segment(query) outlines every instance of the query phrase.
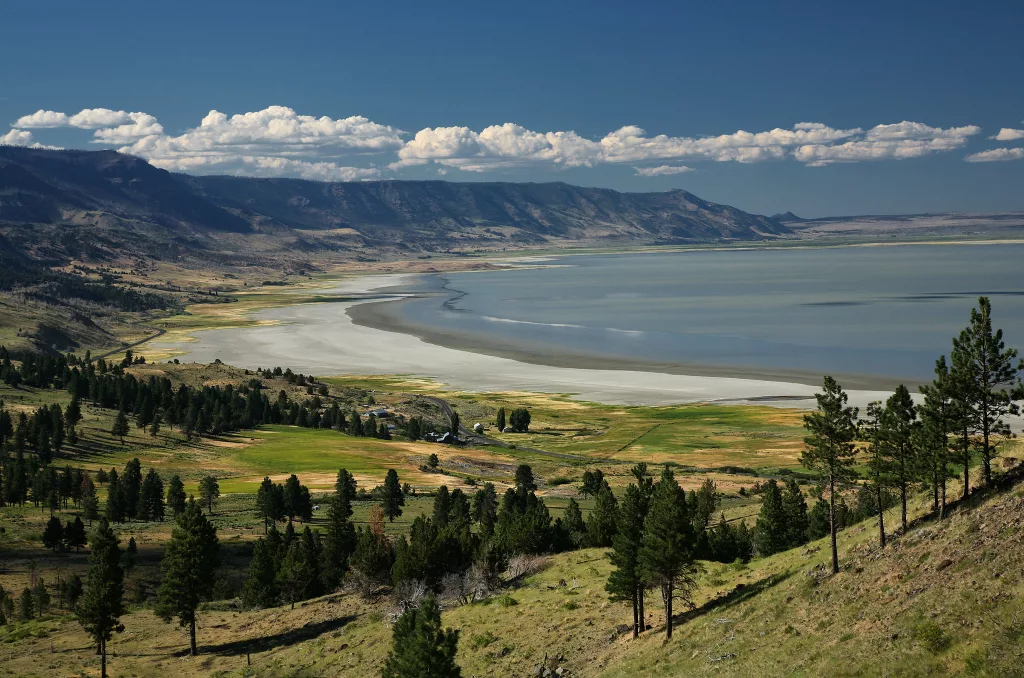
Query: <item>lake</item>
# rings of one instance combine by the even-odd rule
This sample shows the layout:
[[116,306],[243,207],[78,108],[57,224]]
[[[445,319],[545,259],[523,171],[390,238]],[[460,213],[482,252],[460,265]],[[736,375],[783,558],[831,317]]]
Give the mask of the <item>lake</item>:
[[715,251],[553,257],[537,268],[435,275],[420,282],[420,290],[437,293],[402,303],[398,319],[442,344],[460,338],[458,346],[503,347],[512,353],[518,344],[534,355],[589,357],[597,367],[602,359],[665,366],[720,368],[730,372],[769,375],[792,373],[858,375],[915,381],[930,379],[936,357],[950,350],[952,337],[966,325],[979,295],[992,297],[996,326],[1004,328],[1009,345],[1024,345],[1024,244],[978,245],[930,245]]
[[195,332],[195,341],[169,345],[187,360],[224,362],[249,368],[280,366],[315,375],[406,374],[433,378],[465,391],[545,391],[609,403],[650,404],[709,401],[811,406],[823,373],[838,377],[859,406],[886,396],[901,381],[913,387],[930,379],[935,359],[950,350],[951,338],[965,326],[979,294],[992,297],[996,325],[1005,329],[1008,346],[1024,345],[1024,286],[1020,272],[1024,244],[979,244],[701,251],[637,254],[555,256],[516,264],[517,268],[465,273],[371,276],[349,279],[330,291],[342,296],[384,289],[370,300],[296,305],[262,310],[254,316],[276,324],[256,327]]

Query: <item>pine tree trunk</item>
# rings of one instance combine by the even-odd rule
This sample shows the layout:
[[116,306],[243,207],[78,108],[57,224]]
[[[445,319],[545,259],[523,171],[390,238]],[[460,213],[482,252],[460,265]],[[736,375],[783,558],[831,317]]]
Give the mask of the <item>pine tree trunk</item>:
[[667,584],[662,586],[662,590],[666,613],[666,624],[667,634],[666,639],[670,640],[672,636],[673,626],[673,614],[672,610],[673,596],[673,592],[671,584]]
[[963,491],[963,499],[967,500],[969,496],[969,474],[970,452],[970,446],[969,433],[965,424],[963,435],[964,456],[963,461],[964,472],[963,477],[964,486]]
[[106,656],[105,641],[101,640],[100,643],[101,665],[101,678],[106,678],[107,674],[106,667]]
[[642,583],[638,588],[639,615],[640,627],[640,634],[647,630],[645,611],[645,593]]
[[941,481],[941,496],[939,513],[939,517],[940,521],[944,519],[944,516],[946,504],[946,481],[944,476]]
[[878,512],[878,521],[880,541],[880,547],[885,549],[886,543],[886,539],[884,525],[884,510],[882,490],[880,485],[876,485]]
[[938,513],[939,509],[939,501],[938,472],[936,471],[933,475],[933,512]]
[[991,487],[991,465],[990,452],[989,429],[986,416],[983,422],[983,463],[985,482],[986,487]]
[[193,618],[190,623],[190,654],[195,657],[198,653],[197,651],[196,636],[196,624]]
[[903,533],[905,534],[907,530],[907,503],[906,482],[901,480],[901,518]]
[[633,638],[636,639],[639,635],[639,613],[637,592],[634,590],[632,597],[633,615]]
[[829,516],[831,537],[832,565],[833,573],[838,575],[839,571],[837,543],[837,532],[835,506],[835,481],[834,476],[830,476],[829,482],[830,486]]

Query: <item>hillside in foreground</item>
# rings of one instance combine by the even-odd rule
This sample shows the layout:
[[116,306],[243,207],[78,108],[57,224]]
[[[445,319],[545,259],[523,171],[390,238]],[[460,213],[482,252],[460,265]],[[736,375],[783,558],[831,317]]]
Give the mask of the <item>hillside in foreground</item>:
[[[827,575],[825,540],[743,565],[707,564],[693,599],[694,609],[680,613],[674,638],[666,643],[660,601],[654,593],[648,598],[649,631],[637,641],[621,631],[630,614],[625,604],[609,603],[603,587],[611,567],[603,550],[591,549],[549,557],[540,571],[497,596],[469,605],[448,604],[443,623],[461,630],[458,659],[465,676],[532,676],[544,661],[572,676],[703,675],[752,676],[942,675],[1023,676],[1024,601],[1024,487],[954,509],[944,522],[923,522],[878,551],[875,525],[869,520],[840,533],[841,574]],[[256,611],[241,611],[230,601],[210,604],[202,613],[200,657],[185,658],[183,630],[161,623],[150,610],[138,610],[123,618],[127,631],[112,642],[114,675],[154,675],[171,669],[178,675],[323,676],[373,676],[389,648],[393,605],[385,598],[366,601],[353,593],[339,593],[303,603]],[[53,618],[23,625],[0,644],[0,676],[91,675],[98,661],[80,627],[70,619]],[[919,496],[915,514],[926,508]]]

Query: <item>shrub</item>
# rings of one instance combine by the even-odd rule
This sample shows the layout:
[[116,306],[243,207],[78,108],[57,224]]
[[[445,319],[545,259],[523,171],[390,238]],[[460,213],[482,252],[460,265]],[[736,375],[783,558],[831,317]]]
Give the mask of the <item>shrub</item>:
[[922,620],[913,629],[912,636],[914,640],[934,654],[938,654],[949,648],[952,644],[952,640],[939,625],[930,620]]

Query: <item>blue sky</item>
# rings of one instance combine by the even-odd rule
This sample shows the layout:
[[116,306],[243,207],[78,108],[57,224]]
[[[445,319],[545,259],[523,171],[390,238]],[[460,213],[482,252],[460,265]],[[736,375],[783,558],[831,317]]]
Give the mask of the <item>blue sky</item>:
[[0,137],[7,143],[125,149],[171,170],[330,179],[395,178],[467,181],[559,181],[635,192],[684,188],[704,198],[767,214],[789,210],[806,216],[934,211],[1024,210],[1024,2],[974,2],[465,3],[207,2],[199,3],[4,3],[0,60]]

